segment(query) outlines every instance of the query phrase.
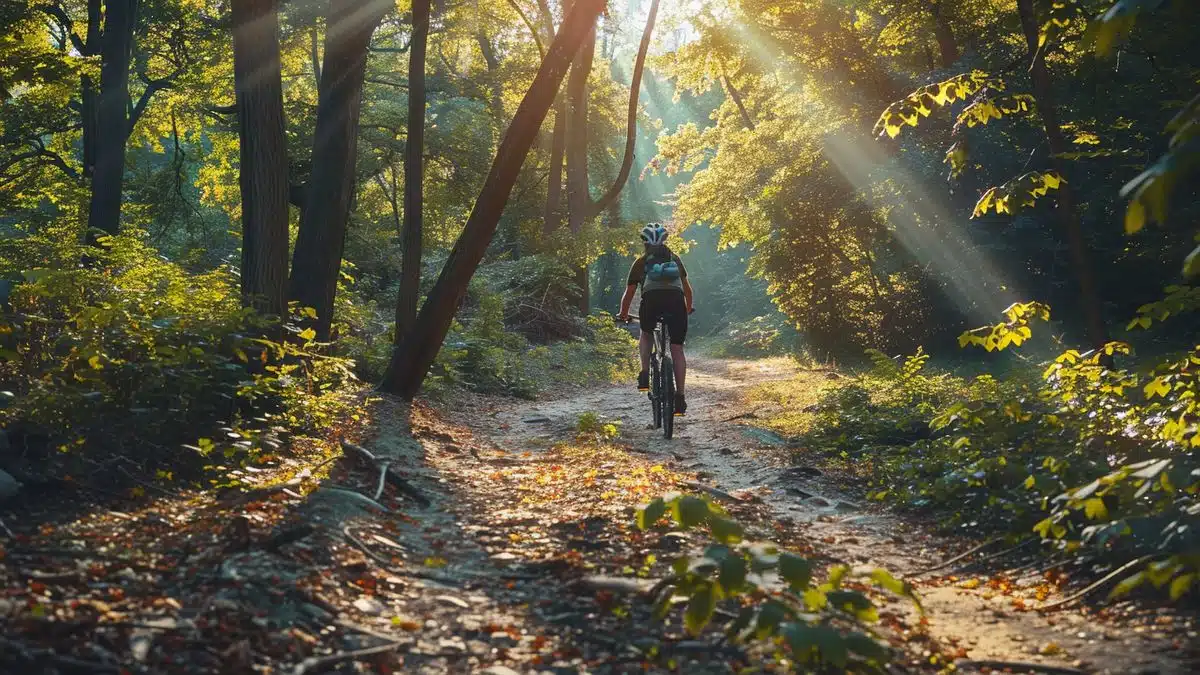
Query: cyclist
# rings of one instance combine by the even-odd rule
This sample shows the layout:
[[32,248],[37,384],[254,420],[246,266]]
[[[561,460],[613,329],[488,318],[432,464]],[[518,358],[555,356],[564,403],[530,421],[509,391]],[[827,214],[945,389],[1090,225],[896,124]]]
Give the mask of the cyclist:
[[644,254],[636,259],[628,274],[627,287],[622,299],[618,318],[628,322],[630,309],[636,289],[641,285],[640,324],[641,331],[639,346],[641,369],[638,379],[638,391],[646,391],[650,388],[648,367],[654,328],[660,317],[665,315],[671,343],[671,351],[675,376],[674,414],[682,417],[686,412],[685,387],[686,361],[683,347],[688,329],[688,316],[693,308],[692,290],[682,260],[666,246],[667,230],[659,223],[650,223],[641,229],[641,238],[644,244]]

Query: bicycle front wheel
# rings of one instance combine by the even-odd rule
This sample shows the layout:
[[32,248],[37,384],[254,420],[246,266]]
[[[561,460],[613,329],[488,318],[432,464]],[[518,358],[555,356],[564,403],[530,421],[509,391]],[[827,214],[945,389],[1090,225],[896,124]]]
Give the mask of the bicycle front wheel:
[[649,396],[652,410],[653,428],[657,429],[662,427],[663,422],[661,405],[662,395],[662,384],[660,360],[656,355],[651,357],[650,372],[651,385]]

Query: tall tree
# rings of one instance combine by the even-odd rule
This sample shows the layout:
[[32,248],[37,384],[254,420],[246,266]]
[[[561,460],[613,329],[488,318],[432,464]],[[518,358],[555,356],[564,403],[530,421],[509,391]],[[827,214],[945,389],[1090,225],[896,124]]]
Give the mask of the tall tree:
[[302,307],[315,309],[317,318],[311,323],[319,341],[330,339],[334,301],[355,185],[356,143],[366,57],[371,36],[392,4],[387,0],[330,0],[323,66],[321,70],[316,126],[313,143],[311,176],[306,186],[298,236],[292,260],[289,296]]
[[[591,199],[588,166],[588,106],[587,81],[591,70],[595,47],[596,34],[595,25],[573,63],[567,90],[567,137],[565,146],[567,181],[568,225],[573,234],[579,233],[587,222],[596,217],[618,198],[631,173],[636,136],[638,102],[643,71],[660,1],[652,0],[636,58],[631,80],[624,154],[617,176],[610,186],[598,200]],[[590,308],[590,285],[588,265],[584,263],[577,272],[577,283],[581,291],[579,309],[586,314]]]
[[[1038,23],[1033,0],[1017,0],[1018,13],[1031,61],[1030,72],[1038,113],[1042,121],[1051,158],[1051,165],[1060,176],[1066,176],[1066,164],[1062,158],[1071,148],[1062,131],[1052,85],[1045,62],[1045,50],[1041,48]],[[1108,341],[1101,300],[1096,283],[1088,249],[1076,207],[1071,183],[1064,180],[1059,186],[1057,207],[1064,230],[1076,278],[1080,288],[1082,306],[1089,340],[1094,347],[1100,347]]]
[[498,149],[487,178],[463,229],[420,311],[414,328],[394,351],[380,388],[410,399],[416,395],[442,344],[470,280],[483,257],[496,229],[519,172],[575,54],[592,30],[605,5],[605,0],[577,0],[568,11],[513,119]]
[[278,0],[233,0],[232,7],[236,102],[240,141],[240,178],[242,213],[242,254],[241,287],[244,304],[265,313],[283,317],[286,311],[286,291],[288,264],[288,170],[282,92],[278,14]]
[[94,163],[88,221],[89,229],[94,234],[99,233],[116,234],[119,228],[125,163],[125,149],[129,134],[129,79],[137,12],[137,0],[108,0],[105,5],[101,48],[100,88],[97,98],[95,120]]
[[402,237],[402,261],[401,278],[396,313],[395,341],[398,346],[415,321],[418,305],[421,267],[423,227],[422,223],[424,130],[426,101],[425,82],[426,52],[430,21],[430,0],[413,0],[412,13],[412,34],[409,48],[407,141],[405,146],[404,169],[404,223]]

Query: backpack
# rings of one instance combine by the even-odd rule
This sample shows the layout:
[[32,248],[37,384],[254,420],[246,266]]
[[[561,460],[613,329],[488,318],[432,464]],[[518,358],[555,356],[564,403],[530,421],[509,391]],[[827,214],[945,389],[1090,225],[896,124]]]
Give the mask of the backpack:
[[670,249],[666,245],[650,246],[645,256],[645,271],[647,279],[656,282],[673,282],[680,278],[679,266],[675,263]]

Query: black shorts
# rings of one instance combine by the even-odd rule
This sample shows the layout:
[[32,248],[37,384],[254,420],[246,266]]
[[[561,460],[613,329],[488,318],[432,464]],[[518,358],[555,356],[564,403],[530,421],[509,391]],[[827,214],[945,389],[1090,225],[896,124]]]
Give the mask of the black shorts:
[[639,313],[639,323],[642,331],[649,333],[653,331],[660,316],[665,316],[671,344],[683,345],[686,338],[688,327],[688,319],[684,295],[681,291],[665,289],[648,291],[642,295]]

